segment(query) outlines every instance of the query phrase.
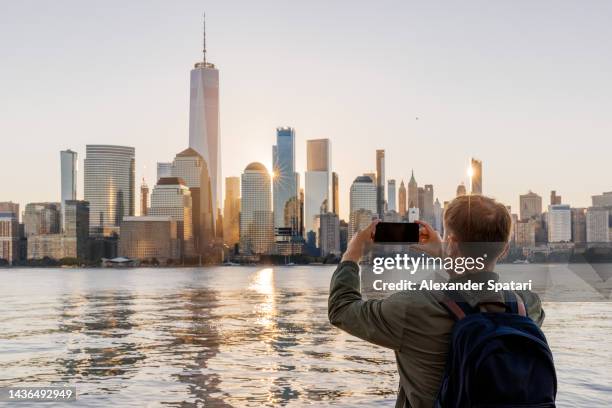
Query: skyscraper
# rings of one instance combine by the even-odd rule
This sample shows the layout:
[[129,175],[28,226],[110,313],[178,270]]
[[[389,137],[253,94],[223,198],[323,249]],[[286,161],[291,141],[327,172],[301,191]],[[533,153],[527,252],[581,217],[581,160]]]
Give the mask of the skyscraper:
[[245,169],[241,179],[240,222],[240,251],[249,254],[266,254],[271,252],[274,243],[272,205],[271,188],[271,182],[269,172],[262,163],[254,162],[248,165]]
[[213,224],[211,182],[207,164],[203,158],[198,152],[191,148],[187,148],[176,155],[172,163],[171,171],[172,177],[181,178],[191,193],[192,209],[192,226],[194,245],[195,249],[201,254],[205,254],[214,240],[214,229]]
[[550,196],[550,205],[558,205],[562,203],[562,197],[559,195],[557,195],[555,190],[552,190]]
[[177,228],[178,238],[181,243],[181,254],[185,256],[195,256],[195,248],[193,235],[192,208],[192,200],[191,193],[182,178],[176,177],[160,178],[154,188],[151,195],[151,203],[149,213],[150,216],[166,216],[170,217],[177,222]]
[[434,203],[434,220],[433,225],[434,229],[440,233],[442,236],[443,228],[443,211],[442,206],[438,199],[437,197]]
[[336,172],[332,172],[332,207],[331,209],[333,213],[339,216],[339,178],[337,173]]
[[163,177],[171,177],[172,175],[172,163],[170,162],[157,162],[157,176],[156,181]]
[[482,161],[474,158],[471,159],[470,172],[471,194],[476,194],[481,195],[483,190],[482,189]]
[[135,211],[135,149],[131,147],[110,145],[86,145],[86,157],[84,161],[84,199],[90,203],[90,235],[109,236],[119,232],[119,226],[124,216],[133,216]]
[[402,180],[400,184],[398,196],[399,196],[399,213],[403,218],[406,214],[407,210],[407,192],[403,180]]
[[376,176],[377,198],[377,210],[378,216],[382,219],[384,214],[385,192],[385,149],[380,149],[376,151]]
[[239,242],[240,201],[240,177],[226,177],[224,209],[224,233],[223,235],[225,243],[229,246],[233,246]]
[[319,237],[321,252],[321,256],[327,256],[328,254],[339,255],[340,253],[340,233],[339,218],[337,214],[328,211],[327,213],[321,214],[319,218]]
[[[11,264],[19,259],[19,232],[18,209],[18,205],[11,202],[7,203],[0,203],[0,261],[4,260],[6,263]],[[16,212],[12,211],[15,209],[14,204],[16,207]]]
[[65,216],[65,227],[62,245],[64,257],[72,257],[84,260],[87,255],[87,248],[89,233],[89,221],[90,211],[88,202],[79,200],[67,200],[63,208]]
[[432,225],[434,224],[434,192],[433,185],[429,184],[425,184],[423,191],[424,192],[423,197],[423,212],[422,217],[424,220]]
[[[571,242],[571,213],[569,205],[550,205],[548,208],[548,242],[552,243],[563,242]],[[587,233],[588,235],[588,228]]]
[[64,151],[60,151],[61,181],[61,187],[62,223],[61,230],[65,231],[65,202],[68,200],[76,200],[77,190],[77,153],[69,149]]
[[[200,187],[202,191],[210,188],[211,194],[210,198],[212,221],[211,225],[213,236],[216,236],[217,217],[220,212],[220,205],[222,184],[221,163],[221,146],[219,122],[219,72],[213,64],[206,61],[206,39],[204,26],[203,57],[202,61],[196,63],[190,74],[190,104],[189,127],[189,146],[201,155],[207,166],[210,179],[210,187],[204,185]],[[201,180],[202,184],[207,181]]]
[[298,176],[295,170],[295,132],[293,128],[289,127],[280,127],[276,129],[276,143],[273,147],[272,153],[273,169],[273,207],[274,225],[276,232],[280,229],[288,229],[289,235],[297,235],[299,228]]
[[359,176],[353,182],[350,189],[350,211],[349,234],[349,241],[355,233],[368,226],[372,219],[377,213],[377,186],[369,176]]
[[604,243],[610,242],[609,215],[608,209],[601,207],[589,207],[586,212],[586,241],[589,243]]
[[330,163],[331,159],[330,150],[330,143],[329,139],[315,139],[307,141],[307,167],[305,175],[305,233],[308,234],[311,230],[316,234],[318,229],[315,228],[315,216],[327,212],[330,206]]
[[612,207],[612,191],[610,192],[605,192],[599,195],[593,195],[592,198],[592,206],[595,207]]
[[586,208],[572,208],[571,211],[572,235],[572,242],[579,244],[583,244],[587,242],[586,233]]
[[140,215],[142,216],[146,216],[148,212],[148,204],[149,188],[145,181],[143,177],[140,189],[140,200],[141,198],[140,207]]
[[417,208],[419,209],[420,219],[424,219],[425,207],[425,191],[424,187],[418,187],[417,190],[417,201],[418,203]]
[[9,215],[5,213],[7,213],[13,214],[15,218],[19,221],[19,203],[14,203],[11,201],[7,201],[9,202],[0,202],[0,213],[4,213],[7,215]]
[[467,194],[466,188],[463,182],[457,186],[456,193],[456,197],[462,196]]
[[396,202],[396,183],[394,179],[389,179],[387,185],[387,197],[388,195],[387,210],[390,211],[397,211]]
[[418,185],[415,179],[414,175],[414,171],[412,169],[411,177],[408,184],[408,208],[418,208]]
[[520,206],[519,210],[520,214],[520,220],[526,220],[534,218],[539,218],[542,213],[542,198],[537,194],[530,191],[526,194],[520,195],[519,199],[520,201]]

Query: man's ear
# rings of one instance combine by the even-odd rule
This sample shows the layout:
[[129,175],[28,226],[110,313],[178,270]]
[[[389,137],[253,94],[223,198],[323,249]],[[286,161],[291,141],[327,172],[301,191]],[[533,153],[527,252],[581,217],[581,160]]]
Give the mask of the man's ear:
[[446,247],[446,252],[448,256],[452,257],[456,257],[460,256],[458,248],[458,243],[456,238],[453,233],[448,233],[446,237],[445,245]]
[[510,245],[508,244],[510,243],[506,243],[503,250],[497,259],[497,260],[502,259],[508,254]]

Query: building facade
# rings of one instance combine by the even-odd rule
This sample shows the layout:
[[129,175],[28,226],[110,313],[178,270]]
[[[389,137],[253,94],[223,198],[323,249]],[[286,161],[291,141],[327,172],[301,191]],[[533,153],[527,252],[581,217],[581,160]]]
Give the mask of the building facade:
[[382,219],[385,211],[385,149],[376,150],[376,180],[377,196],[377,211],[378,217]]
[[207,163],[199,153],[191,148],[187,148],[176,155],[172,163],[171,171],[172,177],[181,179],[190,191],[192,203],[192,223],[191,228],[193,235],[193,244],[195,249],[198,253],[205,254],[215,240],[215,227],[213,226],[214,218],[212,213],[213,209],[211,181]]
[[414,171],[411,172],[411,177],[408,184],[408,208],[414,208],[418,207],[418,185],[414,176]]
[[238,243],[240,238],[240,177],[227,177],[225,187],[224,214],[224,240],[225,244],[231,247]]
[[332,206],[331,211],[334,213],[339,216],[339,177],[337,173],[338,172],[332,172]]
[[149,205],[148,201],[149,193],[149,188],[145,181],[143,177],[140,189],[140,215],[145,217],[148,213],[148,209]]
[[241,182],[240,221],[240,249],[242,253],[249,254],[270,254],[274,245],[274,241],[271,188],[271,183],[270,174],[263,164],[255,162],[249,164],[245,169],[242,175]]
[[520,195],[519,200],[520,204],[519,215],[520,220],[537,219],[541,217],[542,213],[542,197],[535,193],[530,190],[527,194]]
[[398,211],[397,207],[396,194],[396,183],[394,179],[390,179],[387,183],[387,211]]
[[315,227],[315,216],[330,211],[330,170],[331,164],[330,143],[329,139],[315,139],[307,141],[307,167],[305,175],[305,192],[304,215],[304,226],[306,235],[311,231],[316,234],[318,230]]
[[172,163],[170,162],[157,162],[156,175],[157,176],[156,181],[164,177],[171,177],[172,175]]
[[340,221],[338,215],[330,212],[319,215],[319,231],[321,256],[336,255],[336,256],[340,255]]
[[167,262],[169,259],[176,260],[180,258],[180,241],[178,233],[178,223],[172,216],[141,216],[139,217],[125,217],[121,226],[121,234],[119,239],[118,252],[119,256],[123,256],[131,259],[146,260],[157,260],[161,262]]
[[182,179],[177,177],[160,178],[151,195],[151,203],[149,215],[154,216],[170,217],[177,222],[177,232],[179,241],[181,244],[181,255],[190,257],[196,255],[193,237],[192,222],[192,201],[191,192]]
[[482,180],[483,176],[482,161],[474,158],[471,159],[470,170],[471,194],[482,195],[483,189],[483,182]]
[[[217,218],[221,211],[222,174],[221,169],[221,146],[219,112],[219,72],[215,65],[206,60],[206,45],[204,45],[202,61],[196,63],[190,74],[190,102],[189,125],[189,147],[200,154],[207,166],[210,180],[210,196],[212,221],[211,225],[213,236],[216,236]],[[202,179],[203,185],[199,188],[203,190],[209,187],[204,185],[206,181]]]
[[69,149],[64,151],[60,151],[61,190],[62,220],[61,230],[65,230],[65,202],[68,200],[76,200],[77,194],[77,153]]
[[458,185],[456,191],[456,197],[458,197],[463,196],[467,194],[467,191],[464,183],[462,183]]
[[90,235],[103,236],[110,236],[118,233],[120,224],[124,216],[133,216],[135,211],[135,151],[133,147],[109,145],[86,145],[86,157],[84,163],[84,199],[90,203]]
[[571,211],[572,235],[572,242],[579,244],[584,244],[587,242],[586,229],[586,208],[572,208]]
[[603,207],[589,207],[586,211],[586,239],[587,243],[605,243],[610,242],[609,214],[609,210]]
[[[373,217],[377,215],[377,187],[371,178],[367,176],[359,176],[353,182],[350,189],[350,210],[349,233],[349,241],[354,234],[367,226],[371,222]],[[367,219],[367,225],[364,225]]]
[[26,204],[23,216],[25,235],[27,238],[33,235],[50,234],[59,234],[61,231],[61,203],[45,202],[42,203],[30,203]]
[[407,212],[407,192],[403,181],[402,179],[398,192],[399,204],[399,208],[398,210],[399,214],[404,218]]
[[272,151],[273,171],[273,205],[274,227],[276,232],[280,229],[287,231],[289,236],[294,236],[298,234],[299,228],[299,203],[298,199],[299,181],[298,176],[295,170],[295,132],[293,128],[289,127],[280,127],[276,129],[276,143],[273,147]]
[[569,205],[550,205],[548,208],[547,224],[548,232],[548,243],[571,242],[571,211]]
[[[17,261],[19,258],[19,244],[20,240],[18,214],[18,204],[17,206],[17,213],[13,213],[12,211],[2,211],[3,208],[0,208],[0,261],[2,260],[10,265]],[[9,210],[8,205],[4,209]]]

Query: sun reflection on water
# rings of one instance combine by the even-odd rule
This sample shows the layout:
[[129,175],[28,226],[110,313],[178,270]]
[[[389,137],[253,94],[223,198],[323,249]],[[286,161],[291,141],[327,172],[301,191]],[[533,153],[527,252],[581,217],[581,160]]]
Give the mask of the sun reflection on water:
[[249,286],[249,289],[264,296],[263,300],[255,306],[255,310],[258,315],[256,323],[267,328],[272,328],[275,324],[276,309],[275,300],[274,271],[272,268],[265,268],[256,272]]

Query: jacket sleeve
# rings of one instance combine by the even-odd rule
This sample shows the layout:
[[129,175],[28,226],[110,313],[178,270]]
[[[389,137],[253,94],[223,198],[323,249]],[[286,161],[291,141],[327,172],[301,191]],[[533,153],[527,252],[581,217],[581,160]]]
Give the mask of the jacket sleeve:
[[347,261],[339,264],[331,279],[328,307],[328,316],[331,324],[354,336],[378,345],[396,350],[401,348],[403,334],[405,305],[398,296],[393,295],[384,299],[368,300],[363,300],[360,289],[359,266],[353,262]]

